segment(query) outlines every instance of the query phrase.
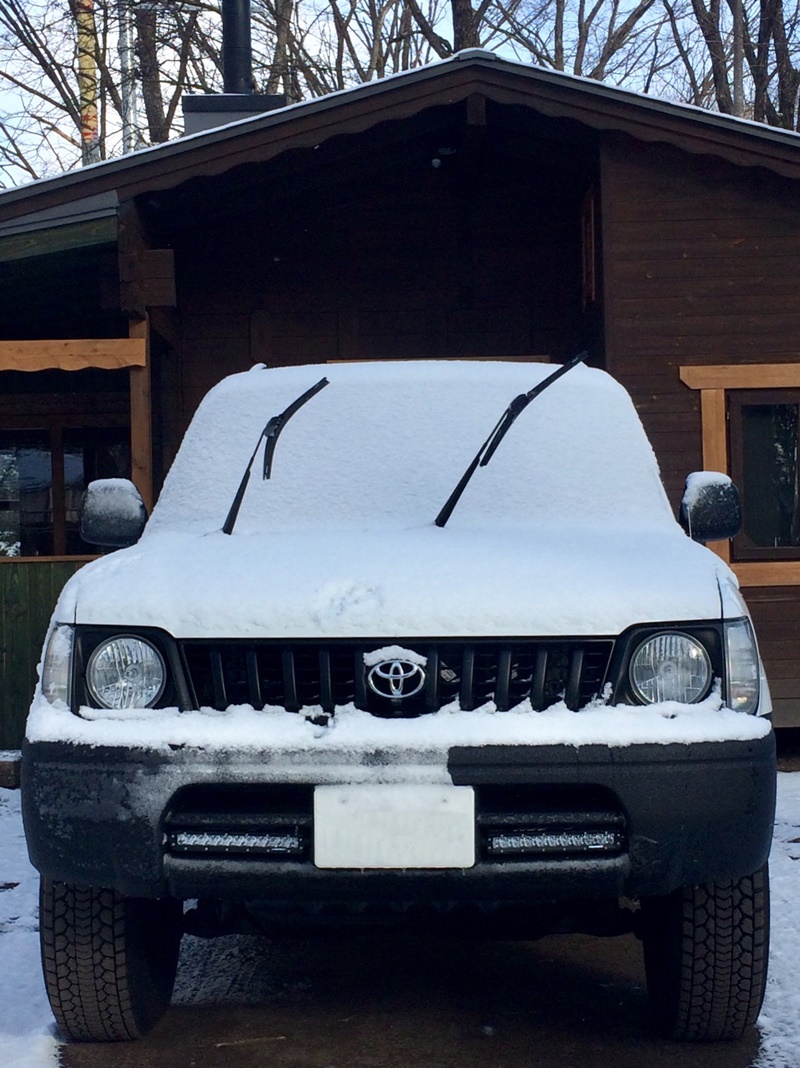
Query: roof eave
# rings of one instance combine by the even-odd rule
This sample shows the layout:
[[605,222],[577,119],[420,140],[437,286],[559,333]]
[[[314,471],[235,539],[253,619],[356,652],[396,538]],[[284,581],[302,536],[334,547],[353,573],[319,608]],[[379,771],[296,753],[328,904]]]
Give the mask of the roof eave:
[[[570,117],[598,130],[625,132],[644,141],[672,142],[687,151],[716,154],[739,165],[764,167],[790,178],[800,178],[800,134],[640,94],[588,79],[506,60],[484,50],[469,50],[449,59],[189,136],[0,193],[0,220],[44,210],[75,195],[85,196],[119,188],[123,200],[147,188],[173,187],[196,173],[215,174],[236,166],[267,131],[277,135],[269,144],[268,157],[346,132],[359,132],[379,122],[418,112],[435,103],[455,102],[474,92],[483,92],[489,99],[531,107],[552,117]],[[200,171],[197,164],[212,151],[213,156]],[[331,122],[331,115],[338,110],[341,122]],[[531,95],[531,82],[538,86],[536,96]]]

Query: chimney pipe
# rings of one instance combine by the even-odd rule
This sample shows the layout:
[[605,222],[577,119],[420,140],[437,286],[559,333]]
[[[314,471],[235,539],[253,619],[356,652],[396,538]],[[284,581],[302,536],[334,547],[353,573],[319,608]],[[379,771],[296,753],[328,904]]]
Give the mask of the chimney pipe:
[[249,94],[253,92],[250,8],[250,0],[222,0],[222,23],[223,35],[222,56],[224,93],[229,94]]

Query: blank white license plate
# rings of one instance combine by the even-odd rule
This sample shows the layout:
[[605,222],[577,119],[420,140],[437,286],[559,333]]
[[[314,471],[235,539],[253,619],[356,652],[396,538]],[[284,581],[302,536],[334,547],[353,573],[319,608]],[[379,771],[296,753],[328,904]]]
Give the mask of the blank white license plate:
[[473,788],[442,785],[385,784],[376,785],[316,786],[314,797],[314,831],[315,865],[320,868],[389,869],[418,868],[466,868],[475,864],[475,805]]

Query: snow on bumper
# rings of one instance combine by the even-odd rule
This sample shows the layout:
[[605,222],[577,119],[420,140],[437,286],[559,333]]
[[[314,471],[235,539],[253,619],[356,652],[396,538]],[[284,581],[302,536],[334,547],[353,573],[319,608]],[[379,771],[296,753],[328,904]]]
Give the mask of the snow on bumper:
[[[181,712],[176,709],[135,709],[123,711],[82,709],[80,717],[71,714],[65,706],[53,706],[38,693],[30,713],[26,734],[30,742],[48,741],[138,749],[167,753],[188,745],[208,752],[257,751],[266,762],[294,763],[296,753],[302,753],[302,763],[325,766],[340,752],[345,766],[360,766],[362,756],[377,749],[392,750],[399,754],[426,753],[425,764],[444,759],[452,746],[517,745],[606,745],[616,747],[644,744],[660,745],[753,740],[770,734],[769,721],[724,708],[716,694],[693,706],[669,702],[646,707],[594,703],[575,713],[561,703],[534,715],[527,701],[511,711],[499,712],[490,704],[469,713],[452,704],[435,713],[411,719],[382,719],[350,706],[340,709],[327,726],[313,723],[315,708],[306,709],[308,716],[268,707],[258,712],[250,706],[233,706],[224,711],[206,710]],[[408,760],[400,759],[393,769],[387,766],[381,774],[396,774],[402,782]]]

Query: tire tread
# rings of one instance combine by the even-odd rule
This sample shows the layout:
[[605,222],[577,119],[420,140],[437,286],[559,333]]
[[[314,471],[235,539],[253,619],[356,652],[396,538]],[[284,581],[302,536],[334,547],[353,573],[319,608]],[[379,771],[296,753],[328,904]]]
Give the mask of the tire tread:
[[140,1037],[150,1029],[166,1008],[174,979],[178,943],[159,954],[162,961],[158,969],[163,980],[147,989],[137,973],[133,943],[147,940],[149,931],[133,931],[135,908],[130,900],[111,889],[84,887],[42,879],[40,895],[40,938],[45,984],[52,1009],[61,1030],[76,1041],[124,1041]]

